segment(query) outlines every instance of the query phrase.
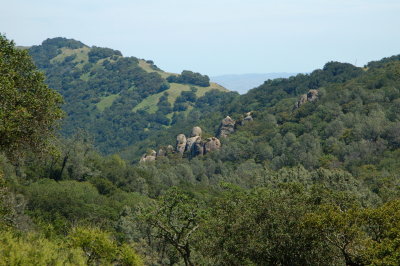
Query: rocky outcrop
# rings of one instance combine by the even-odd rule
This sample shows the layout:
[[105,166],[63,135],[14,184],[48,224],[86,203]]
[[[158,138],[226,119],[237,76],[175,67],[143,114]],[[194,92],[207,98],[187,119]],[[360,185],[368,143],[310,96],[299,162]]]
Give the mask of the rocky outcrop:
[[187,142],[186,136],[184,134],[180,134],[177,136],[176,143],[176,151],[182,155],[183,155],[183,152],[184,154],[186,148]]
[[218,137],[226,138],[229,135],[233,133],[234,133],[235,129],[235,120],[234,120],[229,116],[228,116],[222,120],[220,126],[218,130]]
[[253,121],[252,112],[248,112],[244,114],[244,117],[238,124],[242,126],[248,123],[248,122],[252,122]]
[[155,161],[157,156],[157,152],[153,150],[151,150],[151,151],[143,155],[140,160],[140,163],[143,163]]
[[[221,147],[221,141],[216,137],[211,137],[204,140],[202,138],[202,129],[197,126],[192,128],[190,135],[188,138],[183,134],[179,134],[176,139],[176,144],[174,148],[172,145],[160,148],[157,152],[153,150],[143,155],[140,160],[140,163],[155,161],[159,157],[164,157],[169,154],[178,153],[182,157],[193,158],[197,156],[201,156],[208,153],[219,150]],[[252,121],[253,121],[253,112],[248,112],[243,115],[241,119],[237,122],[229,116],[223,119],[218,130],[218,136],[224,138],[235,132],[236,125],[243,125]],[[310,90],[310,101],[314,101],[319,93]]]
[[204,154],[214,151],[219,150],[221,147],[221,143],[219,139],[215,137],[211,137],[213,138],[207,138],[205,143],[204,146]]
[[157,153],[157,157],[161,157],[166,156],[167,152],[166,151],[164,148],[160,148]]
[[166,149],[167,154],[171,154],[174,153],[174,147],[172,145],[168,145]]
[[248,122],[253,121],[252,112],[247,112],[249,113],[246,113],[244,118],[243,121],[247,121]]
[[314,90],[309,90],[307,94],[304,94],[300,96],[299,100],[295,103],[295,107],[296,109],[300,107],[304,104],[308,102],[312,102],[318,99],[318,90],[316,90],[312,89]]
[[316,100],[317,100],[319,92],[318,90],[309,90],[309,92],[307,94],[307,101],[312,102]]
[[[196,126],[192,130],[189,138],[185,138],[185,134],[179,134],[177,137],[177,151],[184,155],[185,153],[188,158],[192,158],[197,156],[201,156],[209,152],[221,149],[221,143],[219,139],[215,137],[208,138],[204,141],[201,136],[202,134],[202,129]],[[183,143],[187,143],[185,147],[184,152],[182,152],[182,147]]]
[[141,163],[145,163],[155,161],[157,158],[164,157],[175,152],[174,149],[175,148],[171,145],[166,146],[159,148],[157,152],[154,150],[152,150],[146,153],[141,157],[140,162]]
[[201,141],[201,137],[200,136],[196,136],[194,137],[188,138],[186,144],[186,150],[184,150],[190,154],[192,150],[193,145],[197,142],[200,142]]
[[194,142],[190,151],[190,158],[197,157],[195,156],[200,156],[204,155],[204,144],[201,138],[197,138],[195,142]]

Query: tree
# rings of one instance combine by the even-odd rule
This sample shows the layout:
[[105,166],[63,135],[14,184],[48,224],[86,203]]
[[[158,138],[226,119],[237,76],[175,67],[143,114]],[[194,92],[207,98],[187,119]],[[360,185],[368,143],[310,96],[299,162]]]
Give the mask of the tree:
[[127,265],[136,266],[143,265],[143,263],[132,247],[125,243],[119,246],[109,233],[105,232],[98,228],[75,227],[67,238],[69,238],[70,246],[74,248],[81,248],[86,256],[88,265]]
[[194,72],[186,70],[182,71],[181,75],[175,76],[177,75],[172,75],[167,78],[167,81],[171,83],[175,83],[188,84],[196,85],[204,87],[206,87],[210,86],[210,80],[208,76],[206,75],[202,75],[199,73]]
[[163,196],[154,208],[150,208],[144,218],[155,231],[155,237],[160,239],[173,246],[179,253],[183,259],[186,266],[189,265],[194,265],[191,259],[192,247],[192,235],[198,228],[201,215],[198,204],[195,200],[179,190],[175,186]]
[[5,36],[0,35],[0,89],[1,93],[0,104],[0,150],[5,152],[12,158],[28,148],[35,151],[44,151],[49,149],[49,144],[54,132],[56,121],[62,118],[63,113],[60,107],[62,100],[61,96],[56,92],[48,87],[44,82],[45,76],[37,70],[26,50],[17,49],[12,41],[7,40]]
[[0,233],[0,247],[1,265],[83,265],[87,265],[85,262],[85,258],[83,253],[79,248],[71,247],[61,240],[52,240],[45,238],[41,235],[33,232],[22,234],[19,232],[5,231]]
[[8,189],[5,184],[4,175],[1,169],[0,170],[0,230],[4,228],[6,228],[12,225],[12,216],[14,215],[14,211],[13,210],[11,205],[10,207],[10,199],[9,201],[10,195]]

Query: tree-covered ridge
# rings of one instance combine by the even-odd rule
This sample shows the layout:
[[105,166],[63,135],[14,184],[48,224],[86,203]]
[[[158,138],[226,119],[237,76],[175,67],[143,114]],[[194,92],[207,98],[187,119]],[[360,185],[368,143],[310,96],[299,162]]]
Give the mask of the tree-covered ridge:
[[[400,63],[395,61],[389,63],[383,68],[371,68],[366,71],[356,72],[356,77],[349,79],[338,76],[342,81],[324,82],[322,87],[310,87],[309,82],[315,77],[315,71],[305,79],[300,80],[297,86],[292,86],[291,94],[288,93],[287,81],[277,81],[283,83],[280,91],[272,81],[252,91],[239,100],[242,107],[258,109],[260,118],[256,119],[253,126],[240,134],[245,134],[255,142],[261,142],[267,144],[265,150],[271,151],[269,164],[276,169],[285,166],[293,166],[300,163],[308,168],[317,168],[321,166],[344,167],[348,169],[365,164],[372,164],[377,165],[385,154],[398,148],[396,128],[399,122],[397,103],[399,99],[399,77]],[[295,104],[301,94],[312,88],[319,90],[318,101],[307,103],[296,109]],[[262,108],[257,108],[265,98],[269,98]],[[275,98],[268,93],[278,92]],[[351,75],[352,72],[343,72]]]
[[[192,85],[177,86],[169,83],[165,78],[170,75],[162,71],[150,60],[145,61],[134,57],[123,57],[121,52],[109,48],[89,47],[76,40],[62,38],[47,39],[40,45],[31,47],[29,50],[38,67],[45,71],[47,77],[46,81],[50,88],[54,88],[63,95],[65,102],[63,108],[67,114],[62,127],[62,132],[68,137],[78,128],[83,128],[92,134],[100,150],[107,153],[115,151],[144,139],[155,132],[172,123],[172,116],[191,108],[189,104],[179,101],[175,103],[181,92],[190,90]],[[203,84],[195,85],[198,97],[203,96],[205,92],[214,89],[225,91],[225,89],[215,84]],[[160,108],[159,102],[163,93],[167,91],[171,109]]]
[[[251,126],[238,127],[237,133],[225,141],[232,144],[224,147],[230,155],[225,158],[232,161],[254,159],[258,162],[266,163],[274,169],[301,164],[307,168],[314,169],[322,166],[345,168],[349,170],[364,164],[378,165],[382,158],[399,147],[397,138],[399,118],[397,104],[399,97],[399,61],[393,60],[382,67],[365,69],[357,68],[348,64],[329,63],[321,70],[317,70],[310,74],[270,81],[242,96],[232,98],[217,110],[211,107],[211,111],[215,114],[210,117],[208,112],[199,115],[195,110],[187,117],[196,116],[191,126],[199,125],[215,132],[225,114],[239,119],[243,112],[254,111],[255,119]],[[302,95],[310,91],[318,93],[315,101],[306,103],[296,109],[296,104]],[[173,135],[168,142],[156,143],[160,145],[173,144]],[[175,136],[181,132],[174,131]]]

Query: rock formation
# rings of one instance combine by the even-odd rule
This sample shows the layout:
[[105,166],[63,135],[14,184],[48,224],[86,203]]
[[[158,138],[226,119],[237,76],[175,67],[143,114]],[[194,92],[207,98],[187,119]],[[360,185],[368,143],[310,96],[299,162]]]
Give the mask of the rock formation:
[[174,153],[174,147],[172,145],[168,145],[166,149],[167,154],[171,154]]
[[141,156],[140,163],[144,163],[148,162],[155,161],[157,156],[157,152],[153,150],[152,149],[149,153],[145,153],[142,157]]
[[166,156],[166,150],[162,148],[160,148],[157,153],[157,156],[155,157],[161,157]]
[[253,121],[252,112],[248,112],[244,114],[244,118],[241,120],[239,124],[243,126],[244,125],[249,122]]
[[[152,150],[141,157],[140,163],[155,161],[159,157],[163,157],[169,154],[179,153],[182,158],[185,154],[185,157],[190,158],[203,155],[220,149],[221,148],[221,144],[220,140],[216,137],[211,137],[204,140],[202,138],[202,130],[199,126],[194,126],[191,131],[190,137],[188,138],[183,134],[179,134],[176,139],[176,146],[168,145],[167,147],[163,147],[159,148],[158,152]],[[235,132],[236,121],[231,118],[228,116],[222,120],[218,132],[218,136],[225,138],[231,134]],[[244,113],[244,118],[237,123],[240,125],[244,125],[246,123],[253,121],[252,112]],[[309,101],[314,101],[319,93],[312,92],[311,92]]]
[[248,112],[245,114],[245,118],[242,120],[247,121],[253,121],[252,112]]
[[199,136],[193,136],[195,137],[188,138],[186,143],[186,147],[185,151],[189,153],[190,155],[192,150],[193,145],[197,142],[200,142],[201,141],[201,137]]
[[235,120],[234,120],[230,117],[228,116],[222,120],[218,131],[218,137],[222,137],[225,138],[229,135],[233,133],[235,130]]
[[219,150],[221,147],[221,143],[219,139],[215,137],[211,137],[213,138],[207,138],[205,143],[204,146],[204,154],[217,150]]
[[195,156],[200,156],[204,155],[204,144],[201,138],[197,138],[195,142],[194,142],[190,151],[190,158],[197,157]]
[[309,90],[307,94],[304,94],[300,96],[299,100],[295,103],[295,107],[296,109],[300,107],[304,104],[308,102],[312,102],[318,99],[318,90],[317,90],[311,89],[313,90]]
[[183,154],[184,153],[186,148],[187,142],[186,136],[184,134],[180,134],[177,136],[176,143],[176,151],[180,153],[182,156]]

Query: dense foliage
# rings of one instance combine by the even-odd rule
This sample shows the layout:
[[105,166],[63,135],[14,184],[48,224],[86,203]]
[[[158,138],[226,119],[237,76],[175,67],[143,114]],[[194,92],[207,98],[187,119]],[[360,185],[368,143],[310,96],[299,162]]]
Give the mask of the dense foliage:
[[166,79],[170,82],[185,84],[197,85],[199,86],[206,87],[210,86],[210,80],[208,76],[206,75],[202,75],[199,73],[186,70],[185,70],[180,73],[182,74],[177,76],[173,75],[170,76]]
[[[45,153],[40,159],[31,149],[16,163],[11,163],[5,148],[1,146],[0,165],[0,254],[8,264],[139,265],[284,265],[400,265],[400,211],[400,142],[399,138],[400,64],[397,56],[370,63],[366,69],[330,61],[322,70],[286,79],[270,80],[243,96],[213,90],[198,98],[195,90],[180,92],[173,104],[169,101],[170,93],[158,89],[156,119],[165,126],[132,145],[119,154],[131,160],[126,162],[118,154],[103,156],[97,150],[98,144],[89,133],[69,127],[74,134],[58,140],[59,153]],[[176,134],[188,132],[194,125],[203,127],[205,137],[214,136],[222,118],[229,115],[240,122],[246,111],[253,111],[253,121],[236,126],[235,132],[223,140],[221,150],[189,159],[173,154],[158,158],[155,162],[141,164],[131,163],[132,158],[147,149],[174,143]],[[128,69],[133,65],[134,58],[123,59],[117,54],[97,60],[111,69],[125,62]],[[130,101],[127,92],[136,92],[127,86],[108,109],[123,108],[122,101]],[[311,89],[318,90],[317,100],[296,104],[298,99]],[[174,113],[169,124],[161,121],[178,106],[185,106],[185,111]],[[101,130],[108,129],[111,136],[119,136],[109,128],[87,120]],[[76,98],[74,105],[93,99],[88,89],[88,98]],[[125,120],[125,127],[133,127],[134,120]],[[59,67],[58,72],[69,68],[65,61]],[[69,74],[59,81],[69,83]],[[136,75],[126,73],[127,80]],[[116,119],[110,111],[108,119]],[[109,89],[97,87],[104,93]],[[122,125],[118,129],[126,133]],[[27,118],[16,116],[22,121]]]
[[[159,105],[154,103],[155,111],[144,110],[136,107],[150,96],[155,96],[162,93],[170,88],[170,84],[161,76],[166,73],[156,67],[152,61],[143,61],[150,69],[144,69],[140,64],[140,59],[133,57],[123,57],[120,51],[114,50],[109,48],[89,47],[78,41],[62,38],[46,39],[41,45],[31,47],[29,51],[38,67],[45,72],[47,85],[59,92],[64,98],[65,103],[63,109],[67,115],[63,122],[61,131],[64,136],[72,136],[77,128],[85,129],[92,135],[98,148],[104,153],[112,153],[146,138],[170,125],[172,116],[188,109],[190,105],[179,100],[176,102],[166,96]],[[204,87],[210,86],[209,77],[188,71],[184,71],[181,76],[184,82]],[[190,95],[190,104],[197,100],[196,95]],[[175,104],[174,108],[168,108],[168,105]],[[185,91],[181,93],[190,93]]]
[[[64,221],[76,220],[93,212],[93,193],[100,196],[95,188],[90,186],[83,186],[79,183],[63,184],[54,183],[49,185],[44,179],[26,188],[26,195],[31,195],[31,200],[28,205],[35,207],[28,211],[29,207],[25,210],[26,202],[23,196],[10,189],[15,174],[21,174],[19,167],[15,168],[7,162],[7,158],[12,158],[16,165],[20,165],[28,154],[36,155],[48,146],[48,141],[54,141],[53,134],[55,124],[62,114],[60,107],[61,101],[60,95],[46,86],[44,82],[44,75],[37,70],[27,52],[15,48],[14,43],[7,40],[4,36],[0,36],[0,53],[1,91],[2,95],[0,103],[1,138],[0,197],[0,256],[2,265],[91,265],[100,263],[104,264],[141,265],[141,260],[136,254],[132,247],[127,244],[118,245],[110,235],[99,229],[83,228],[78,227],[64,232],[70,231],[67,237],[60,235],[54,237],[44,234],[45,230],[35,230],[31,221],[40,208],[42,212],[37,216],[38,220],[51,221],[48,226],[57,225],[57,216],[64,217]],[[42,159],[46,156],[57,156],[57,153],[44,153]],[[67,229],[60,225],[57,230]]]
[[61,109],[62,97],[53,90],[49,89],[44,83],[44,75],[37,70],[30,57],[26,51],[16,49],[13,42],[7,40],[4,36],[0,35],[0,90],[1,94],[0,109],[0,149],[4,151],[10,156],[28,149],[45,150],[49,148],[50,137],[53,135],[55,128],[55,122],[63,117]]

